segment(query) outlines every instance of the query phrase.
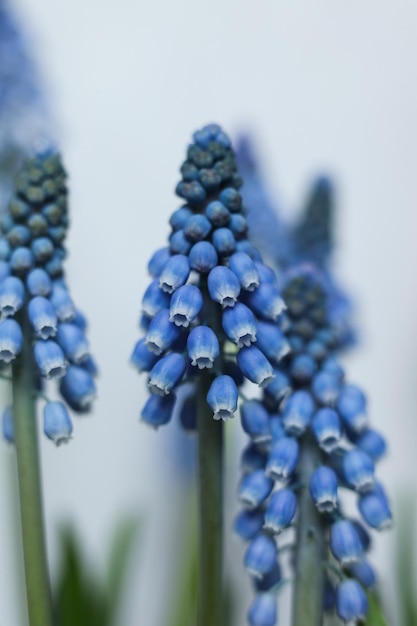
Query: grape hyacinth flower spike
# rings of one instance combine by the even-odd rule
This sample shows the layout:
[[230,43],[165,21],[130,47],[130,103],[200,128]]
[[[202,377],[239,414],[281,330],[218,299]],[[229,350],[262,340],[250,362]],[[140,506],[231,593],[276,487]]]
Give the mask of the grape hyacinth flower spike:
[[[153,280],[143,296],[141,324],[146,334],[135,345],[130,361],[138,370],[146,373],[150,395],[141,413],[141,420],[156,429],[169,421],[176,405],[176,390],[186,382],[191,386],[196,408],[196,419],[187,421],[189,425],[196,421],[199,441],[200,554],[198,626],[218,626],[222,617],[222,463],[222,423],[234,417],[238,408],[241,385],[248,379],[262,390],[274,377],[271,355],[275,363],[287,350],[289,345],[275,325],[285,306],[276,286],[273,272],[263,264],[259,253],[249,241],[245,209],[239,190],[242,182],[238,173],[230,140],[218,125],[211,124],[196,132],[181,168],[182,177],[175,191],[184,202],[170,217],[171,232],[166,247],[156,250],[147,267]],[[244,427],[259,442],[271,439],[269,424],[263,424],[263,418],[268,412],[254,404],[246,409]],[[271,479],[263,477],[261,486],[254,480],[242,487],[248,499],[259,498],[259,489],[268,491]],[[274,614],[266,598],[252,612],[260,616],[266,610]],[[262,323],[263,345],[257,345],[257,332]],[[272,342],[269,341],[268,325],[272,325]]]
[[[256,554],[256,563],[261,564],[257,574],[253,566],[254,558],[245,561],[248,572],[254,575],[255,599],[249,611],[249,623],[253,626],[274,626],[277,622],[272,612],[259,613],[265,594],[279,588],[281,582],[271,575],[277,569],[284,574],[279,551],[274,559],[272,539],[283,536],[289,526],[294,525],[296,530],[293,559],[295,579],[293,614],[293,626],[318,626],[322,624],[324,590],[330,585],[336,592],[326,604],[326,610],[335,611],[342,620],[354,623],[363,619],[367,611],[366,588],[375,585],[375,572],[365,557],[370,543],[363,525],[379,530],[389,527],[391,520],[390,506],[383,487],[375,478],[375,465],[385,452],[385,443],[381,435],[369,427],[365,394],[356,386],[348,383],[336,355],[343,346],[343,340],[328,315],[329,299],[328,284],[320,271],[309,264],[290,270],[285,278],[282,294],[287,306],[284,336],[291,346],[274,370],[275,378],[263,391],[263,401],[242,406],[242,424],[251,441],[242,456],[243,475],[240,491],[241,502],[244,506],[235,523],[236,534],[249,543],[246,554]],[[343,508],[343,491],[356,493],[359,520],[346,515]],[[280,379],[286,379],[284,394],[276,383]]]
[[[68,223],[66,174],[58,153],[51,149],[26,160],[17,175],[14,194],[9,200],[7,211],[2,215],[0,245],[2,278],[0,282],[0,363],[2,376],[12,379],[13,395],[13,408],[4,412],[3,431],[7,440],[15,443],[18,464],[29,615],[31,625],[50,626],[49,586],[44,544],[38,461],[36,411],[38,400],[43,402],[43,432],[57,447],[71,438],[73,429],[70,411],[83,414],[89,411],[96,392],[94,379],[96,371],[86,336],[86,320],[74,305],[64,275],[63,262],[66,255],[64,244]],[[57,384],[61,399],[50,401],[47,394],[50,384]]]

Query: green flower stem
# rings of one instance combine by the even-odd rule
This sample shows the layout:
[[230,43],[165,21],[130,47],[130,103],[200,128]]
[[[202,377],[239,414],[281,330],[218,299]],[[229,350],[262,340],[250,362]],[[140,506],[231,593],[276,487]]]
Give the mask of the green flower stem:
[[52,626],[52,609],[44,531],[38,447],[37,428],[34,393],[34,367],[29,339],[30,333],[26,316],[20,318],[24,335],[24,343],[22,351],[13,366],[13,409],[20,503],[21,526],[23,545],[28,610],[30,626]]
[[206,401],[206,397],[212,380],[211,374],[203,373],[200,379],[198,394],[198,437],[199,447],[198,451],[199,467],[199,561],[198,588],[198,626],[219,626],[222,622],[223,587],[222,582],[222,568],[223,486],[223,425],[221,421],[214,420],[212,412]]
[[[309,493],[308,487],[304,487],[299,493],[298,504],[298,516],[296,550],[296,574],[293,601],[293,626],[322,626],[323,620],[323,602],[324,582],[323,561],[325,557],[325,531],[319,514]],[[299,477],[301,482],[308,486],[310,475],[320,462],[320,456],[316,444],[306,435],[301,444],[299,467]]]

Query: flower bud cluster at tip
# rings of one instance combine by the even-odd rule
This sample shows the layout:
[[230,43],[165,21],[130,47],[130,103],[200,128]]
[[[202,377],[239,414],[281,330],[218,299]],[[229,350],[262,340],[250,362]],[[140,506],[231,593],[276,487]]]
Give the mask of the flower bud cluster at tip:
[[141,413],[142,420],[155,428],[170,421],[175,405],[175,391],[185,382],[191,382],[191,391],[182,407],[177,407],[179,418],[188,431],[195,428],[196,386],[199,374],[204,370],[211,375],[211,384],[206,399],[215,420],[225,420],[234,417],[238,407],[239,389],[246,379],[262,388],[273,379],[273,364],[279,360],[289,347],[275,321],[281,319],[285,305],[276,286],[275,274],[262,261],[260,255],[249,241],[245,207],[238,189],[241,184],[229,138],[218,125],[212,124],[196,132],[181,168],[182,178],[175,191],[186,202],[171,214],[169,245],[155,252],[147,266],[153,279],[143,295],[141,325],[147,334],[136,343],[131,360],[139,372],[148,372],[148,385],[151,395]]
[[[59,379],[59,390],[64,402],[48,402],[44,409],[44,432],[57,445],[69,439],[72,433],[72,425],[67,406],[78,414],[88,412],[96,392],[94,379],[96,371],[86,336],[87,321],[74,304],[64,278],[63,264],[66,253],[64,242],[68,226],[66,174],[58,154],[49,150],[25,161],[16,178],[15,191],[9,202],[7,210],[0,217],[0,360],[2,370],[15,361],[22,349],[24,340],[21,324],[22,317],[27,317],[30,330],[33,353],[40,389],[46,380]],[[6,440],[10,440],[10,412],[6,411],[3,428]]]
[[[235,520],[235,532],[249,544],[244,557],[245,566],[252,577],[257,595],[248,617],[251,626],[274,626],[277,617],[271,608],[273,600],[264,600],[265,594],[273,595],[281,578],[282,567],[277,549],[277,540],[297,519],[297,493],[299,489],[307,489],[322,519],[329,537],[330,557],[340,572],[340,580],[327,573],[326,587],[333,591],[326,595],[326,610],[336,610],[341,620],[356,622],[362,619],[367,610],[366,589],[375,585],[376,575],[366,556],[370,543],[366,526],[380,531],[391,525],[391,511],[385,491],[375,476],[375,465],[384,454],[386,447],[383,437],[368,424],[366,397],[360,388],[347,382],[343,370],[336,357],[339,347],[339,334],[328,320],[326,282],[318,270],[304,265],[290,272],[283,286],[282,294],[287,306],[284,337],[292,349],[283,355],[274,371],[275,377],[263,390],[263,399],[247,401],[241,405],[241,424],[251,440],[242,455],[243,476],[239,488],[239,498],[244,507]],[[311,474],[308,485],[300,485],[298,471],[302,440],[307,437],[316,446],[320,462]],[[359,520],[344,516],[341,490],[356,492]]]

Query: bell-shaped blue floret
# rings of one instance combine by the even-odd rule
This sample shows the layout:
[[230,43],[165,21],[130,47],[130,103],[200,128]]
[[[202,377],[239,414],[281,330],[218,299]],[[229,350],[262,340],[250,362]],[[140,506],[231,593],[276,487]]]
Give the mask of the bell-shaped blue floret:
[[199,272],[204,274],[210,272],[210,270],[216,266],[218,260],[217,253],[213,245],[206,241],[202,241],[195,244],[191,249],[189,256],[190,267]]
[[340,381],[338,377],[331,373],[326,371],[320,371],[313,378],[311,386],[314,396],[318,402],[324,405],[334,405],[338,397],[340,390]]
[[299,384],[305,384],[309,382],[314,374],[316,369],[316,363],[314,358],[310,355],[305,353],[301,353],[294,356],[291,363],[290,368],[290,374],[293,379]]
[[267,441],[271,439],[271,433],[269,423],[269,415],[263,404],[257,400],[251,400],[243,403],[240,408],[241,420],[243,429],[252,439],[256,443]]
[[0,322],[0,361],[7,364],[14,360],[19,352],[21,351],[23,344],[23,336],[21,328],[17,321],[13,319],[6,319]]
[[291,382],[289,378],[286,374],[281,371],[277,369],[273,369],[274,378],[272,380],[265,388],[265,392],[267,396],[271,398],[277,402],[279,402],[286,396],[291,392]]
[[217,420],[226,420],[233,417],[237,409],[238,399],[238,389],[233,379],[227,375],[223,375],[215,378],[211,385],[207,395],[207,401],[213,412],[213,418]]
[[170,249],[173,254],[178,254],[187,255],[190,250],[192,245],[190,241],[186,237],[183,230],[178,230],[170,235],[169,240],[170,245]]
[[285,528],[289,526],[293,520],[297,509],[297,501],[294,492],[288,489],[280,489],[272,494],[265,512],[265,523],[264,527],[269,531],[277,534],[282,532]]
[[52,287],[52,282],[50,277],[44,269],[40,268],[35,268],[29,272],[26,279],[26,283],[29,293],[33,296],[40,296],[47,297],[51,293]]
[[2,317],[13,316],[23,305],[25,297],[25,290],[23,282],[19,278],[12,276],[7,276],[2,282],[0,286],[0,313]]
[[199,369],[212,368],[214,361],[219,355],[220,351],[219,344],[217,337],[213,330],[207,326],[198,326],[193,328],[188,337],[187,344],[187,349],[189,357],[193,366],[197,366]]
[[40,237],[33,240],[31,246],[32,251],[35,258],[38,263],[44,263],[49,260],[52,256],[54,252],[54,245],[52,241],[47,237]]
[[147,288],[142,299],[142,311],[148,316],[152,318],[161,310],[169,308],[171,299],[169,294],[162,290],[159,286],[159,280],[155,279]]
[[309,486],[310,494],[319,512],[331,512],[337,508],[338,504],[338,480],[335,472],[330,468],[325,466],[321,466],[314,470],[311,476]]
[[338,616],[346,623],[355,623],[364,620],[368,610],[368,603],[366,595],[359,583],[352,579],[348,579],[340,583],[337,588],[336,595],[336,611]]
[[72,323],[59,323],[57,333],[56,340],[62,348],[67,359],[77,365],[87,358],[89,351],[89,343],[85,336],[83,331],[76,325]]
[[181,380],[185,372],[187,365],[185,358],[180,354],[173,352],[162,358],[156,363],[150,372],[148,380],[148,387],[152,393],[161,395],[163,396],[169,394],[177,385]]
[[223,308],[228,307],[232,307],[236,304],[240,291],[240,284],[238,279],[234,273],[228,268],[224,266],[217,266],[211,270],[208,276],[208,288],[210,296],[214,301],[219,303]]
[[184,285],[174,292],[171,298],[169,320],[178,326],[187,327],[197,317],[203,305],[203,298],[200,289],[193,285]]
[[356,443],[359,448],[365,452],[372,458],[374,462],[378,461],[384,455],[386,451],[386,442],[382,435],[375,430],[370,428],[368,428],[362,432]]
[[185,237],[191,242],[195,243],[204,239],[208,236],[212,228],[210,221],[204,215],[200,214],[194,214],[189,217],[185,223],[183,228]]
[[297,466],[299,455],[299,446],[296,439],[289,437],[284,437],[273,443],[265,470],[266,475],[276,480],[284,480],[291,476]]
[[268,322],[259,321],[257,325],[257,331],[256,335],[257,341],[257,346],[266,356],[271,362],[277,362],[290,352],[290,346],[285,336],[279,327],[275,324]]
[[364,586],[368,588],[372,588],[376,586],[377,580],[375,570],[367,560],[364,559],[362,560],[350,565],[348,569],[351,574]]
[[174,231],[182,230],[189,217],[193,215],[192,211],[186,206],[183,206],[173,212],[169,220],[169,222]]
[[159,277],[159,285],[160,289],[168,294],[172,294],[177,289],[186,283],[190,272],[190,268],[188,258],[184,255],[177,254],[171,257],[164,266]]
[[59,378],[65,374],[66,368],[66,364],[64,352],[58,343],[52,340],[43,340],[35,342],[33,350],[34,354],[34,358],[40,372],[40,374],[48,379]]
[[58,446],[63,443],[66,443],[71,437],[73,429],[70,416],[66,407],[62,402],[54,401],[45,404],[43,412],[43,427],[45,435],[50,439]]
[[70,322],[74,320],[76,316],[76,309],[67,289],[64,286],[54,283],[50,299],[59,321],[62,322]]
[[148,264],[147,268],[150,275],[155,278],[158,278],[166,264],[171,257],[170,252],[168,247],[164,247],[157,250],[152,256]]
[[247,446],[245,447],[241,455],[241,468],[244,473],[250,473],[255,471],[259,469],[264,469],[266,464],[267,457],[265,452],[259,449],[257,445],[252,442]]
[[275,626],[277,623],[277,602],[274,594],[266,593],[260,593],[255,598],[250,607],[248,614],[248,621],[251,626]]
[[224,227],[215,230],[212,235],[212,241],[215,248],[218,254],[222,257],[230,256],[235,252],[236,248],[236,241],[232,231],[228,228]]
[[65,376],[60,380],[60,393],[69,405],[74,411],[82,413],[88,411],[92,401],[96,395],[96,388],[93,378],[90,373],[80,366],[70,365],[67,369]]
[[222,316],[222,325],[225,332],[229,339],[238,345],[238,347],[249,346],[256,341],[257,324],[256,319],[251,310],[245,305],[241,303],[237,303],[234,307],[225,309]]
[[145,344],[145,339],[141,339],[136,343],[130,359],[132,364],[134,365],[139,372],[150,371],[155,364],[159,358],[155,353],[151,352]]
[[247,291],[254,291],[259,286],[260,280],[258,271],[254,262],[249,255],[243,252],[236,252],[229,258],[229,267],[235,274],[239,280],[242,288]]
[[205,215],[215,227],[222,227],[228,225],[231,217],[230,212],[225,206],[224,204],[219,201],[213,201],[208,204],[205,210]]
[[261,533],[252,540],[247,549],[244,556],[244,563],[245,567],[253,576],[261,578],[275,567],[277,556],[277,548],[274,539],[267,534]]
[[344,565],[359,561],[363,555],[363,546],[357,531],[353,523],[347,520],[340,520],[333,523],[330,530],[330,547],[332,552],[336,559],[340,561]]
[[196,431],[197,427],[197,406],[196,391],[197,390],[193,389],[192,394],[184,399],[180,407],[178,414],[179,421],[182,427],[185,431],[192,432]]
[[310,394],[306,391],[300,390],[302,391],[297,391],[290,396],[286,402],[282,414],[282,420],[287,433],[290,435],[297,436],[301,435],[305,430],[309,424],[315,408],[314,401]]
[[254,291],[250,292],[246,295],[246,302],[257,315],[263,319],[276,321],[281,313],[285,310],[286,306],[277,289],[272,285],[268,283],[263,284],[261,283]]
[[378,530],[383,530],[390,527],[392,523],[392,514],[385,492],[379,483],[376,483],[373,489],[360,497],[358,503],[359,510],[364,520],[369,526]]
[[330,408],[322,408],[315,413],[312,422],[312,429],[318,444],[325,452],[330,453],[336,449],[342,436],[342,429],[339,417],[336,411]]
[[365,452],[357,448],[349,451],[343,456],[343,476],[347,483],[353,488],[361,493],[370,490],[374,484],[374,464],[370,456]]
[[29,248],[25,247],[17,247],[12,253],[10,259],[10,265],[11,269],[15,274],[22,275],[26,274],[34,265],[34,257],[32,252]]
[[156,429],[160,426],[167,424],[171,419],[176,398],[175,399],[175,394],[170,394],[166,396],[161,396],[152,394],[148,399],[141,413],[141,420],[150,426]]
[[145,341],[145,344],[149,350],[157,355],[159,355],[166,350],[171,347],[181,334],[181,329],[169,320],[170,315],[168,310],[162,310],[153,318],[149,326]]
[[15,435],[14,430],[14,425],[13,412],[12,407],[8,407],[3,411],[2,420],[2,432],[4,440],[10,444],[14,443],[14,439]]
[[250,508],[255,508],[260,506],[269,496],[273,487],[273,481],[265,475],[265,474],[262,468],[244,476],[239,486],[238,494],[241,502],[246,506]]
[[49,299],[41,296],[36,296],[30,300],[28,306],[28,314],[30,322],[37,336],[42,339],[47,339],[56,335],[58,323],[57,315],[55,309]]
[[359,434],[367,426],[368,420],[366,413],[366,398],[361,389],[354,385],[350,384],[343,387],[337,399],[337,408],[344,422],[349,429],[355,433]]
[[253,346],[241,348],[237,355],[237,363],[243,374],[247,378],[252,382],[262,387],[267,386],[274,377],[273,369],[267,358],[265,356],[257,347]]
[[257,509],[245,509],[241,511],[235,519],[233,528],[235,533],[244,540],[248,541],[254,538],[262,529],[264,522],[264,511],[261,509],[255,508]]

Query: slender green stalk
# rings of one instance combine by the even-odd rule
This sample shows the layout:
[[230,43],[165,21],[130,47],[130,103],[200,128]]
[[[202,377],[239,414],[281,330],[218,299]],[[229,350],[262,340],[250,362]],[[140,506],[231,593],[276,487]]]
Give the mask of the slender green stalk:
[[[298,503],[298,520],[296,548],[296,575],[293,599],[293,626],[322,626],[323,620],[323,602],[324,576],[322,564],[325,556],[325,537],[323,524],[306,486],[300,491]],[[301,445],[299,467],[300,481],[307,485],[312,472],[317,466],[319,462],[319,452],[315,443],[306,436]]]
[[205,399],[212,379],[210,374],[204,373],[200,379],[198,394],[199,488],[199,563],[198,586],[198,626],[219,626],[222,622],[223,589],[222,580],[223,473],[223,425],[221,421],[215,421],[211,411]]
[[34,369],[30,344],[28,322],[24,315],[21,320],[24,337],[23,349],[13,367],[13,408],[20,502],[21,525],[25,568],[27,602],[30,626],[52,626],[52,615],[51,598],[44,532],[38,447],[37,428],[34,394]]

